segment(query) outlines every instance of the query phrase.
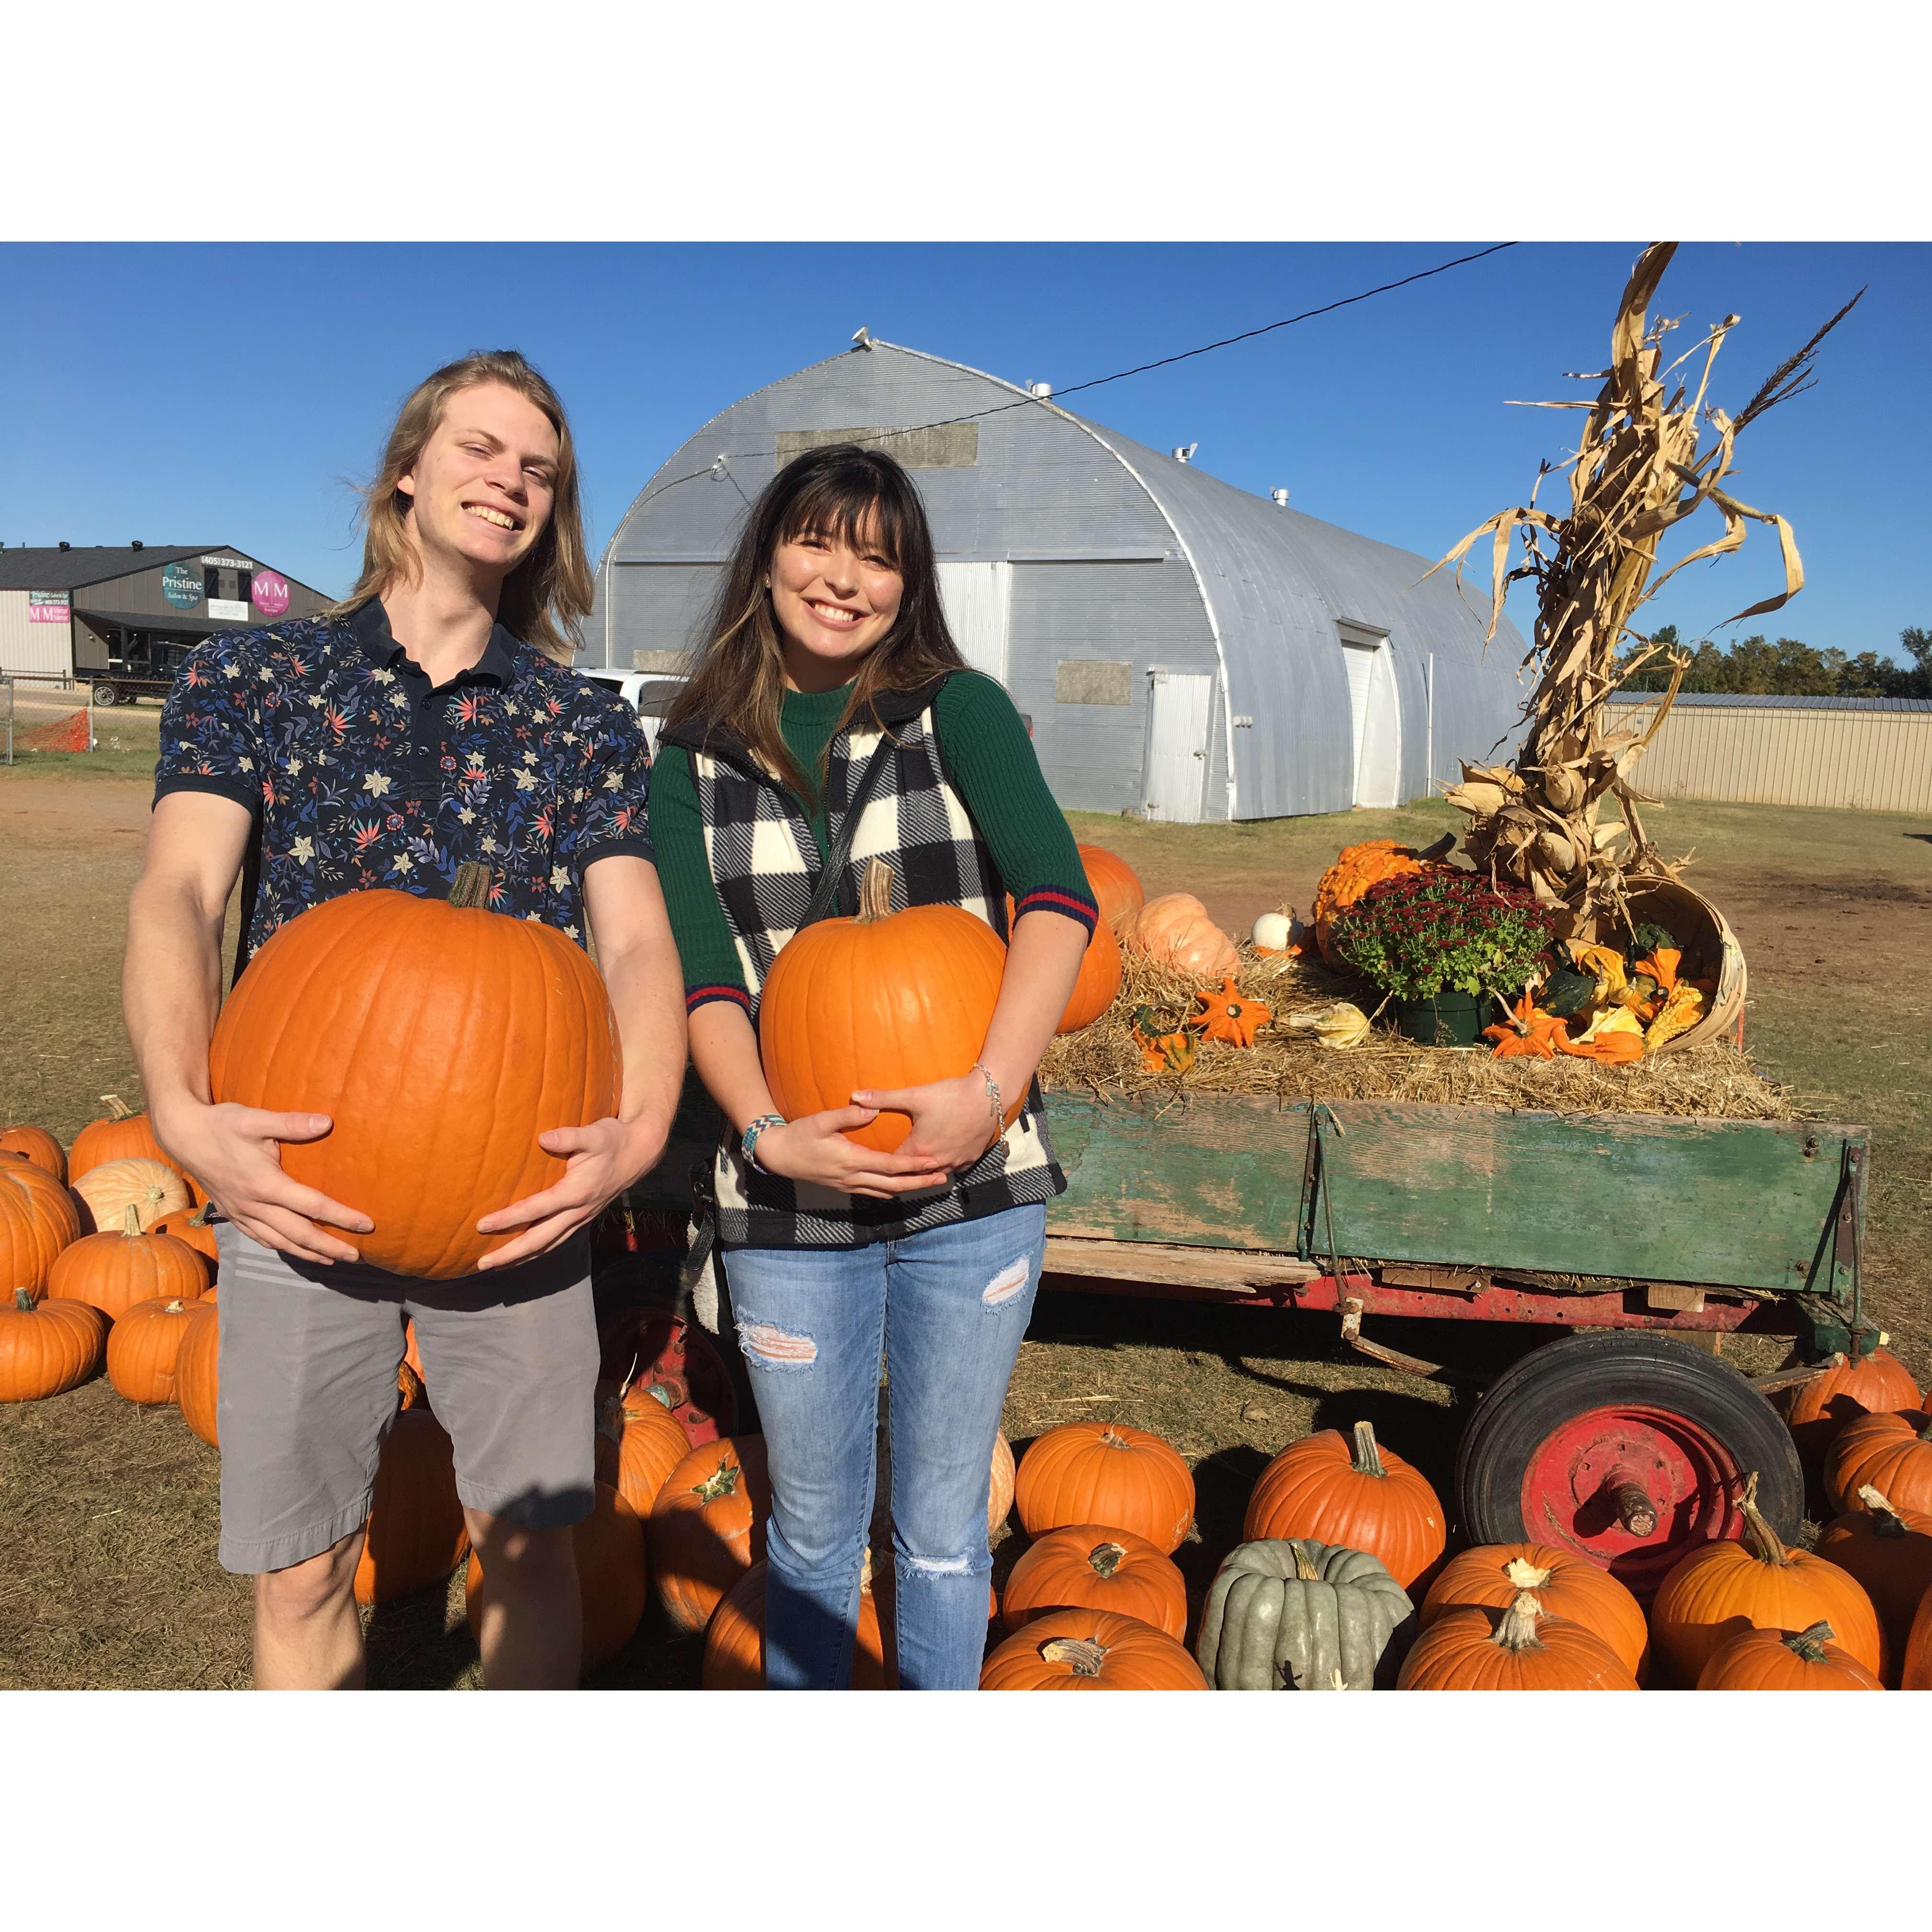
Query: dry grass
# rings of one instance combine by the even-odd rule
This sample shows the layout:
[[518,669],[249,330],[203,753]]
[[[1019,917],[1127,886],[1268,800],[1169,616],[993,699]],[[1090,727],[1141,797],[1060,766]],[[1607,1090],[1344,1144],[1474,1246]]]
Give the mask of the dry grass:
[[1146,1072],[1132,1029],[1137,1010],[1150,1006],[1174,1026],[1193,1010],[1195,983],[1125,952],[1122,990],[1109,1011],[1082,1031],[1054,1040],[1040,1070],[1046,1090],[1184,1094],[1190,1091],[1275,1094],[1283,1100],[1370,1099],[1574,1112],[1636,1112],[1758,1120],[1791,1119],[1798,1112],[1788,1094],[1729,1045],[1711,1045],[1652,1056],[1624,1069],[1565,1055],[1551,1060],[1496,1059],[1486,1046],[1469,1051],[1419,1046],[1382,1024],[1355,1048],[1328,1048],[1281,1024],[1292,1015],[1316,1012],[1341,999],[1373,1016],[1379,1003],[1373,989],[1312,962],[1260,956],[1244,946],[1237,983],[1244,997],[1263,1001],[1275,1015],[1249,1048],[1204,1040],[1185,1074]]

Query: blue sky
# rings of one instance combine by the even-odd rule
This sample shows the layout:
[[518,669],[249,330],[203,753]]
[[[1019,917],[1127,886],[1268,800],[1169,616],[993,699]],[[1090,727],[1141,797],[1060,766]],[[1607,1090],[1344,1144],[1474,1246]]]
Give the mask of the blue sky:
[[[844,349],[855,327],[1012,378],[1072,384],[1258,325],[1468,251],[1467,244],[352,245],[176,244],[0,246],[11,302],[0,322],[7,460],[0,478],[0,541],[234,544],[330,593],[346,589],[359,560],[348,480],[368,474],[397,402],[432,367],[473,346],[519,346],[552,377],[574,416],[593,546],[599,550],[646,477],[701,422],[752,388]],[[1196,441],[1199,467],[1257,493],[1286,484],[1297,508],[1435,558],[1495,509],[1525,499],[1541,456],[1557,457],[1579,417],[1505,404],[1583,393],[1562,371],[1602,368],[1613,304],[1642,238],[1620,243],[1528,244],[1331,316],[1068,400],[1070,406],[1158,448]],[[1859,285],[1870,291],[1823,348],[1819,387],[1755,423],[1740,441],[1736,493],[1792,520],[1810,582],[1787,610],[1715,634],[1761,629],[1850,651],[1894,650],[1901,627],[1932,624],[1932,487],[1918,446],[1932,413],[1932,370],[1923,354],[1932,254],[1924,244],[1686,244],[1666,277],[1658,306],[1693,330],[1730,310],[1743,317],[1720,358],[1714,395],[1732,409]],[[1647,614],[1694,638],[1778,586],[1776,539],[1760,530],[1739,556],[1684,572]]]

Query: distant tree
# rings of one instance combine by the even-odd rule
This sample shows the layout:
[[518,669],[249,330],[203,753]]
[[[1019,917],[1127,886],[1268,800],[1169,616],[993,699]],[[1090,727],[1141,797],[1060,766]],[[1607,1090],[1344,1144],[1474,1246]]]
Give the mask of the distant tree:
[[[1932,631],[1912,628],[1900,632],[1900,645],[1912,662],[1908,668],[1870,650],[1852,658],[1838,649],[1820,650],[1793,638],[1770,640],[1760,633],[1721,646],[1706,638],[1692,649],[1679,690],[1688,694],[1838,697],[1895,697],[1932,698]],[[1653,660],[1629,678],[1623,688],[1634,692],[1661,692],[1668,688],[1672,669],[1667,660]],[[1679,644],[1676,626],[1666,625],[1652,634],[1652,641]]]
[[1904,629],[1900,634],[1900,644],[1913,662],[1910,670],[1891,666],[1900,687],[1883,694],[1932,700],[1932,631],[1916,627]]

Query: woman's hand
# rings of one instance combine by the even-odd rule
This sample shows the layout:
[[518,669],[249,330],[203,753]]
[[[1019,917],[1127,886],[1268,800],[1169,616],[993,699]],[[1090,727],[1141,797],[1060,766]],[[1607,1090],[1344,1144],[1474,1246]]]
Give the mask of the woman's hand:
[[945,1165],[902,1151],[886,1154],[864,1148],[846,1138],[847,1130],[864,1127],[876,1118],[880,1108],[874,1106],[855,1104],[843,1108],[826,1110],[761,1130],[755,1144],[755,1163],[772,1174],[868,1198],[884,1198],[944,1185],[948,1178]]
[[855,1090],[852,1096],[855,1106],[904,1113],[912,1117],[913,1129],[900,1150],[902,1154],[926,1161],[934,1167],[950,1171],[969,1167],[988,1150],[1002,1128],[993,1118],[984,1076],[976,1070],[953,1078],[901,1089]]
[[514,1264],[555,1247],[586,1224],[656,1162],[662,1151],[663,1136],[652,1136],[610,1116],[584,1126],[544,1130],[537,1136],[538,1143],[547,1153],[566,1158],[566,1172],[553,1186],[482,1217],[476,1225],[478,1233],[493,1234],[523,1226],[527,1232],[482,1258],[478,1271],[489,1271]]

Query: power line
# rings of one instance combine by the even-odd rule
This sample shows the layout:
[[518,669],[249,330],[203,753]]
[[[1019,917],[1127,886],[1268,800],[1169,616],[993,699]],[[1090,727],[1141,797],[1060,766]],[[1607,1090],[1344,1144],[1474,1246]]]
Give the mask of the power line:
[[[1496,244],[1263,326],[1166,357],[1054,391],[1046,398],[1029,394],[982,410],[919,425],[880,430],[852,439],[860,444],[890,440],[932,429],[970,422],[1088,390],[1198,356],[1336,311],[1454,269],[1519,245],[1510,242]],[[721,453],[706,469],[669,480],[642,498],[627,516],[673,486],[718,472],[718,464],[778,455],[775,449]]]

